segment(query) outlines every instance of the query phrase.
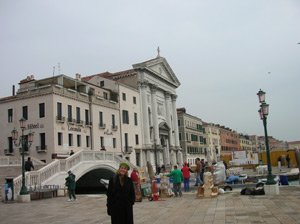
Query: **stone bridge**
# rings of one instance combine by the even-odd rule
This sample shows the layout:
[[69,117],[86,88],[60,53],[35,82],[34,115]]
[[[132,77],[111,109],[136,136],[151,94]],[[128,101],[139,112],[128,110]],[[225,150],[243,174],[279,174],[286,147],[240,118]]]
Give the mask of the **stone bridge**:
[[[117,155],[115,153],[103,151],[80,151],[69,157],[65,159],[56,160],[44,167],[39,170],[25,173],[25,184],[28,190],[33,189],[37,189],[41,188],[46,185],[55,185],[61,188],[65,188],[65,178],[68,176],[67,171],[71,170],[76,176],[76,187],[83,187],[83,189],[86,185],[90,185],[93,187],[98,187],[101,179],[108,179],[113,176],[119,167],[119,165],[122,161],[126,161],[132,169],[135,166],[126,160],[121,158]],[[22,174],[14,179],[14,194],[15,196],[19,195],[22,183]]]

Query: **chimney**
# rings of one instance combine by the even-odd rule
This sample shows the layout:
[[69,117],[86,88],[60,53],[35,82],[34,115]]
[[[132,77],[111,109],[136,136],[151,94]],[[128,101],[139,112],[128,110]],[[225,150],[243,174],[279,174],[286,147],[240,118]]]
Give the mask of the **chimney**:
[[81,81],[81,74],[77,73],[76,74],[76,79],[80,81]]
[[15,85],[13,85],[12,88],[12,96],[15,96]]

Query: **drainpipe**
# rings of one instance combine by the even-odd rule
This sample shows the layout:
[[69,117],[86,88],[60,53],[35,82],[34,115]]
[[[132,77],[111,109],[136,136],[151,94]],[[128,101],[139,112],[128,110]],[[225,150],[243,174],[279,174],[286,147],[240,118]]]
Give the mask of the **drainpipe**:
[[[89,94],[89,111],[90,113],[89,122],[92,122],[93,113],[92,110],[92,98],[93,96]],[[94,125],[96,124],[92,124],[91,126],[90,124],[90,138],[91,150],[94,150],[93,133],[93,125]]]

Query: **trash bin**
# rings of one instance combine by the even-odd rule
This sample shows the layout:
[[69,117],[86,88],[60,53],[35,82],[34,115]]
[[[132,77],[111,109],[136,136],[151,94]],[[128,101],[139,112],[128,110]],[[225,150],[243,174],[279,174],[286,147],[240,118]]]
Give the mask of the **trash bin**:
[[5,188],[5,201],[14,201],[14,191],[13,178],[4,178],[6,179]]
[[280,179],[281,185],[289,185],[289,183],[286,175],[280,175]]

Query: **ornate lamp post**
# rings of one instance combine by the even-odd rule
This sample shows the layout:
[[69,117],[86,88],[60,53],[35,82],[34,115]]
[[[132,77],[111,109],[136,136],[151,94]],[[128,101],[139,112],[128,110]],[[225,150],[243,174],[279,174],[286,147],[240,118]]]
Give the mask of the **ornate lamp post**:
[[18,131],[14,128],[11,133],[12,135],[12,140],[13,140],[16,147],[22,146],[22,186],[20,191],[20,195],[27,195],[28,193],[27,189],[25,185],[25,174],[24,157],[24,153],[26,145],[27,143],[28,148],[30,147],[33,141],[33,138],[34,134],[30,131],[27,136],[27,139],[25,134],[24,136],[24,131],[26,128],[26,119],[22,118],[18,121],[20,121],[20,127],[22,131],[22,134],[18,141]]
[[261,103],[260,108],[258,111],[259,113],[260,119],[263,120],[263,121],[265,136],[266,149],[267,157],[268,168],[267,185],[271,185],[276,184],[276,183],[272,174],[272,170],[271,163],[268,138],[267,129],[267,118],[269,111],[269,106],[265,101],[265,92],[261,90],[257,93],[259,99],[259,103]]
[[157,176],[158,172],[157,159],[157,141],[158,140],[154,139],[154,147],[155,161],[155,165],[156,169],[155,173]]

